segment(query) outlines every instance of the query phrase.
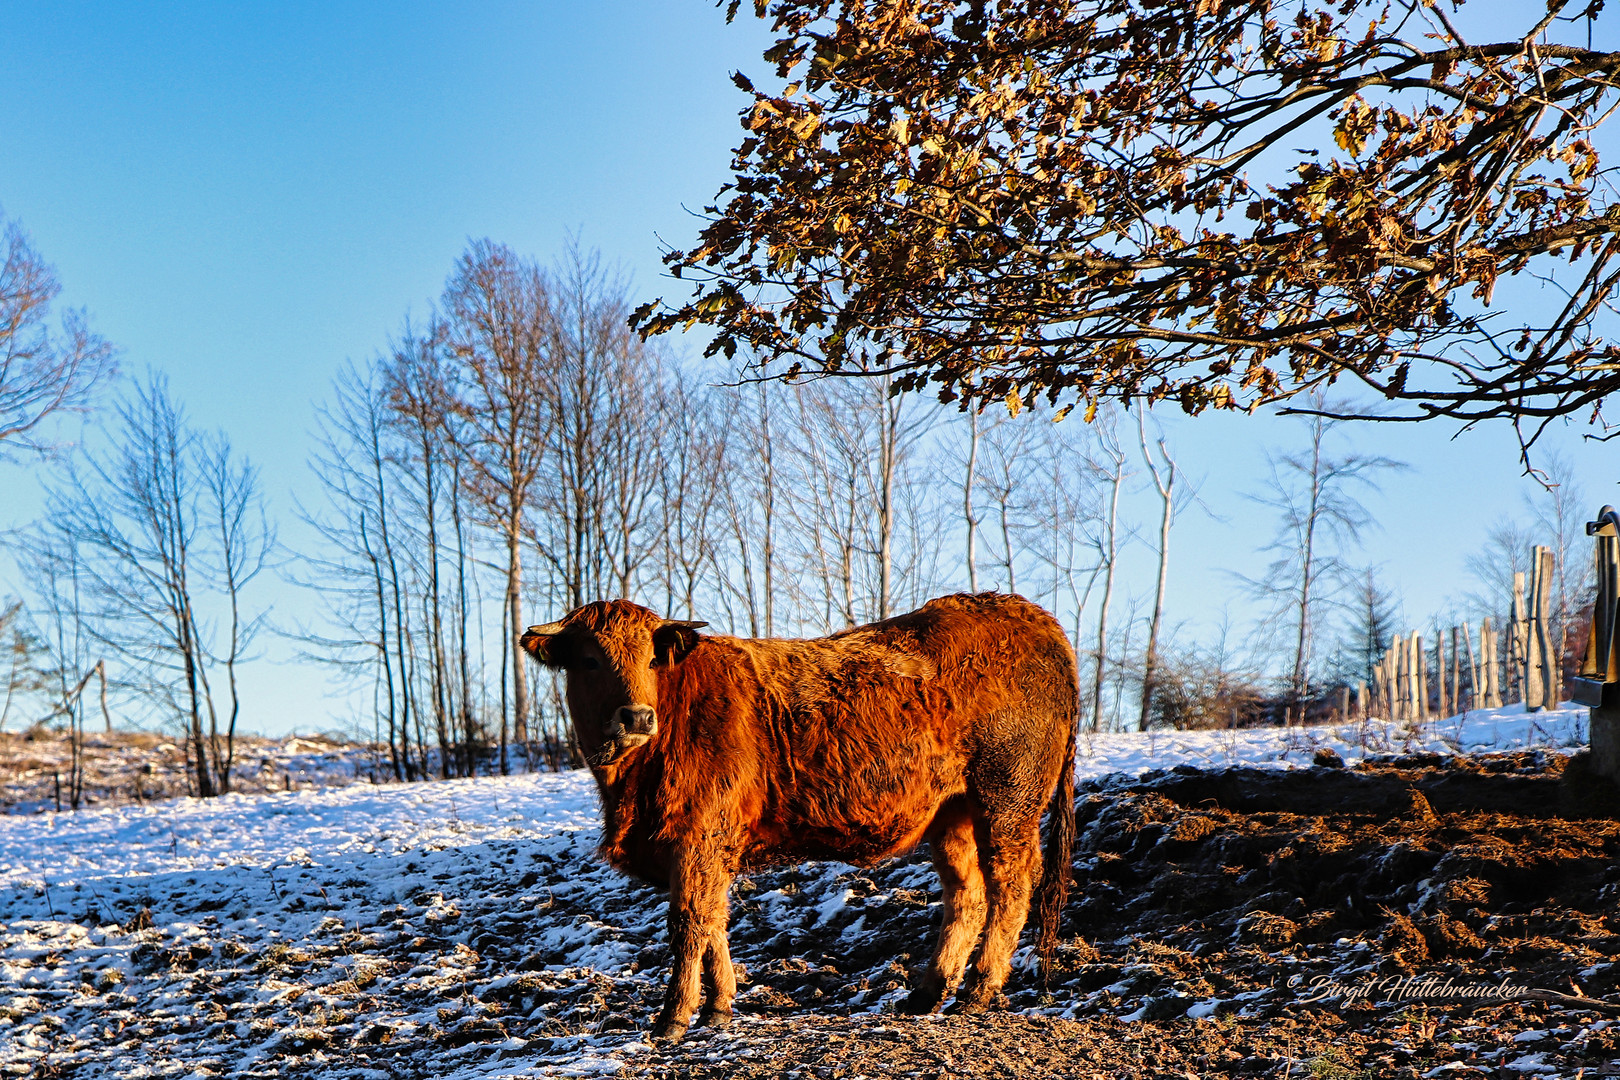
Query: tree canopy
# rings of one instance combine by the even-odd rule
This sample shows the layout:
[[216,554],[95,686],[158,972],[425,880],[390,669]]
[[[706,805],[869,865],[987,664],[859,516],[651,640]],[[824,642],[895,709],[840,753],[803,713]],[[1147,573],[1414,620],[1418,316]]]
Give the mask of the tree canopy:
[[[1620,382],[1620,350],[1603,339],[1600,324],[1620,277],[1620,204],[1593,137],[1616,105],[1620,55],[1583,46],[1602,1],[1510,7],[1523,25],[1503,27],[1499,9],[1464,26],[1458,4],[1418,0],[756,0],[757,14],[773,22],[778,93],[733,76],[753,100],[742,115],[747,134],[695,247],[665,254],[673,273],[694,285],[689,299],[644,305],[633,318],[644,334],[708,325],[708,355],[750,354],[772,374],[889,374],[898,390],[933,389],[966,407],[996,400],[1094,406],[1101,397],[1173,401],[1192,414],[1210,407],[1248,409],[1346,379],[1391,400],[1386,418],[1544,418],[1596,411]],[[1478,23],[1494,32],[1485,44],[1466,31]]]

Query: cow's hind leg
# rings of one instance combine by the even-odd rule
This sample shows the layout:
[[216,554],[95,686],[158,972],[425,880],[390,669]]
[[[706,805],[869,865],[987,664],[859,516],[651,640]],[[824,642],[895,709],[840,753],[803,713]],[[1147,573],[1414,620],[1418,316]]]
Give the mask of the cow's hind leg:
[[933,861],[941,880],[943,897],[943,920],[934,957],[901,1007],[908,1013],[927,1013],[936,1010],[960,981],[969,956],[984,927],[986,915],[985,885],[971,813],[965,805],[959,804],[941,813],[938,831],[931,840]]
[[706,1000],[697,1020],[698,1026],[714,1028],[728,1028],[732,1019],[732,1003],[736,989],[736,975],[730,959],[727,931],[723,925],[713,936],[704,954],[703,984]]
[[672,867],[668,919],[668,938],[672,954],[671,971],[662,1010],[654,1025],[653,1038],[663,1040],[680,1038],[701,1001],[704,960],[717,936],[723,938],[726,932],[726,895],[732,875],[723,868],[717,854],[686,846],[675,853]]
[[963,1011],[979,1011],[992,1004],[1010,975],[1011,958],[1028,915],[1033,884],[1041,866],[1039,813],[1032,818],[992,818],[980,851],[987,883],[988,917],[984,937],[970,973],[955,1006]]

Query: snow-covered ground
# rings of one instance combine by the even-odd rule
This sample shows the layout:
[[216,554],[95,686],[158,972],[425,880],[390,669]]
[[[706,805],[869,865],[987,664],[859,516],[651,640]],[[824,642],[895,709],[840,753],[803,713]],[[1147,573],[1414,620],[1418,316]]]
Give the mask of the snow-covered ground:
[[1183,763],[1207,769],[1235,766],[1285,767],[1310,764],[1314,751],[1325,747],[1336,751],[1348,765],[1369,756],[1431,752],[1451,754],[1543,748],[1572,750],[1588,744],[1588,709],[1566,702],[1561,708],[1529,714],[1521,703],[1413,725],[1376,720],[1288,729],[1268,727],[1205,731],[1096,734],[1083,737],[1078,750],[1077,777],[1085,779],[1118,772],[1133,774]]
[[[568,773],[345,788],[99,808],[72,813],[0,816],[0,1072],[22,1076],[43,1063],[77,1067],[76,1076],[277,1075],[290,1056],[318,1066],[338,1038],[400,1046],[396,1075],[495,1076],[578,1075],[612,1071],[648,1049],[593,980],[596,972],[631,990],[641,1013],[661,993],[661,972],[641,954],[662,938],[662,901],[650,890],[621,878],[592,857],[599,814],[588,774]],[[1351,762],[1375,754],[1578,747],[1586,743],[1587,710],[1575,706],[1528,716],[1515,705],[1413,728],[1380,722],[1285,730],[1095,735],[1082,740],[1077,770],[1081,778],[1175,766],[1302,767],[1324,746]],[[827,888],[785,888],[753,897],[751,910],[784,934],[859,933],[859,897],[839,885],[853,868],[835,864],[813,870]],[[489,1039],[514,1014],[555,1020],[555,1036]],[[875,987],[867,1004],[876,1010],[900,991]],[[827,895],[852,908],[849,919],[827,911]],[[914,888],[933,889],[932,875],[921,865]],[[520,957],[510,968],[490,957]],[[331,1075],[367,1075],[350,1067]]]

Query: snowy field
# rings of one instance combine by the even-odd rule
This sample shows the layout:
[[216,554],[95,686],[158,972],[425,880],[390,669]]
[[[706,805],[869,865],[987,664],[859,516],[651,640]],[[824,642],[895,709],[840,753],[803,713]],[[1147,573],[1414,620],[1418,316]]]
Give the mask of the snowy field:
[[[592,780],[583,772],[234,796],[0,818],[0,1071],[8,1075],[157,1076],[298,1075],[506,1077],[611,1073],[649,1051],[640,1034],[662,990],[663,902],[651,890],[621,878],[594,859],[598,811]],[[1299,768],[1326,746],[1351,764],[1368,755],[1543,748],[1571,751],[1587,743],[1586,709],[1572,706],[1531,716],[1515,706],[1432,723],[1420,730],[1379,722],[1289,730],[1095,735],[1082,740],[1077,770],[1081,779],[1175,766]],[[798,885],[740,897],[740,915],[791,941],[859,937],[862,896],[843,885],[854,868],[830,864],[798,872]],[[339,1043],[395,1048],[386,1069],[360,1068],[332,1053]],[[904,991],[875,981],[853,1004],[879,1012]],[[906,883],[928,895],[937,887],[925,864]]]

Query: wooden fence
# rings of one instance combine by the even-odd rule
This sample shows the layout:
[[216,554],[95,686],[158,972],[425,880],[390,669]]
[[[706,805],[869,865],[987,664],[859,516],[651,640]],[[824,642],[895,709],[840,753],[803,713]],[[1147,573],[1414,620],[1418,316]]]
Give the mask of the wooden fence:
[[1477,627],[1463,625],[1437,631],[1429,648],[1419,632],[1398,636],[1374,669],[1371,691],[1364,683],[1358,683],[1354,712],[1398,721],[1416,721],[1522,700],[1530,711],[1555,707],[1560,698],[1559,651],[1552,634],[1552,588],[1556,565],[1554,552],[1546,546],[1534,547],[1528,583],[1524,572],[1514,574],[1511,620],[1505,639],[1486,616]]

